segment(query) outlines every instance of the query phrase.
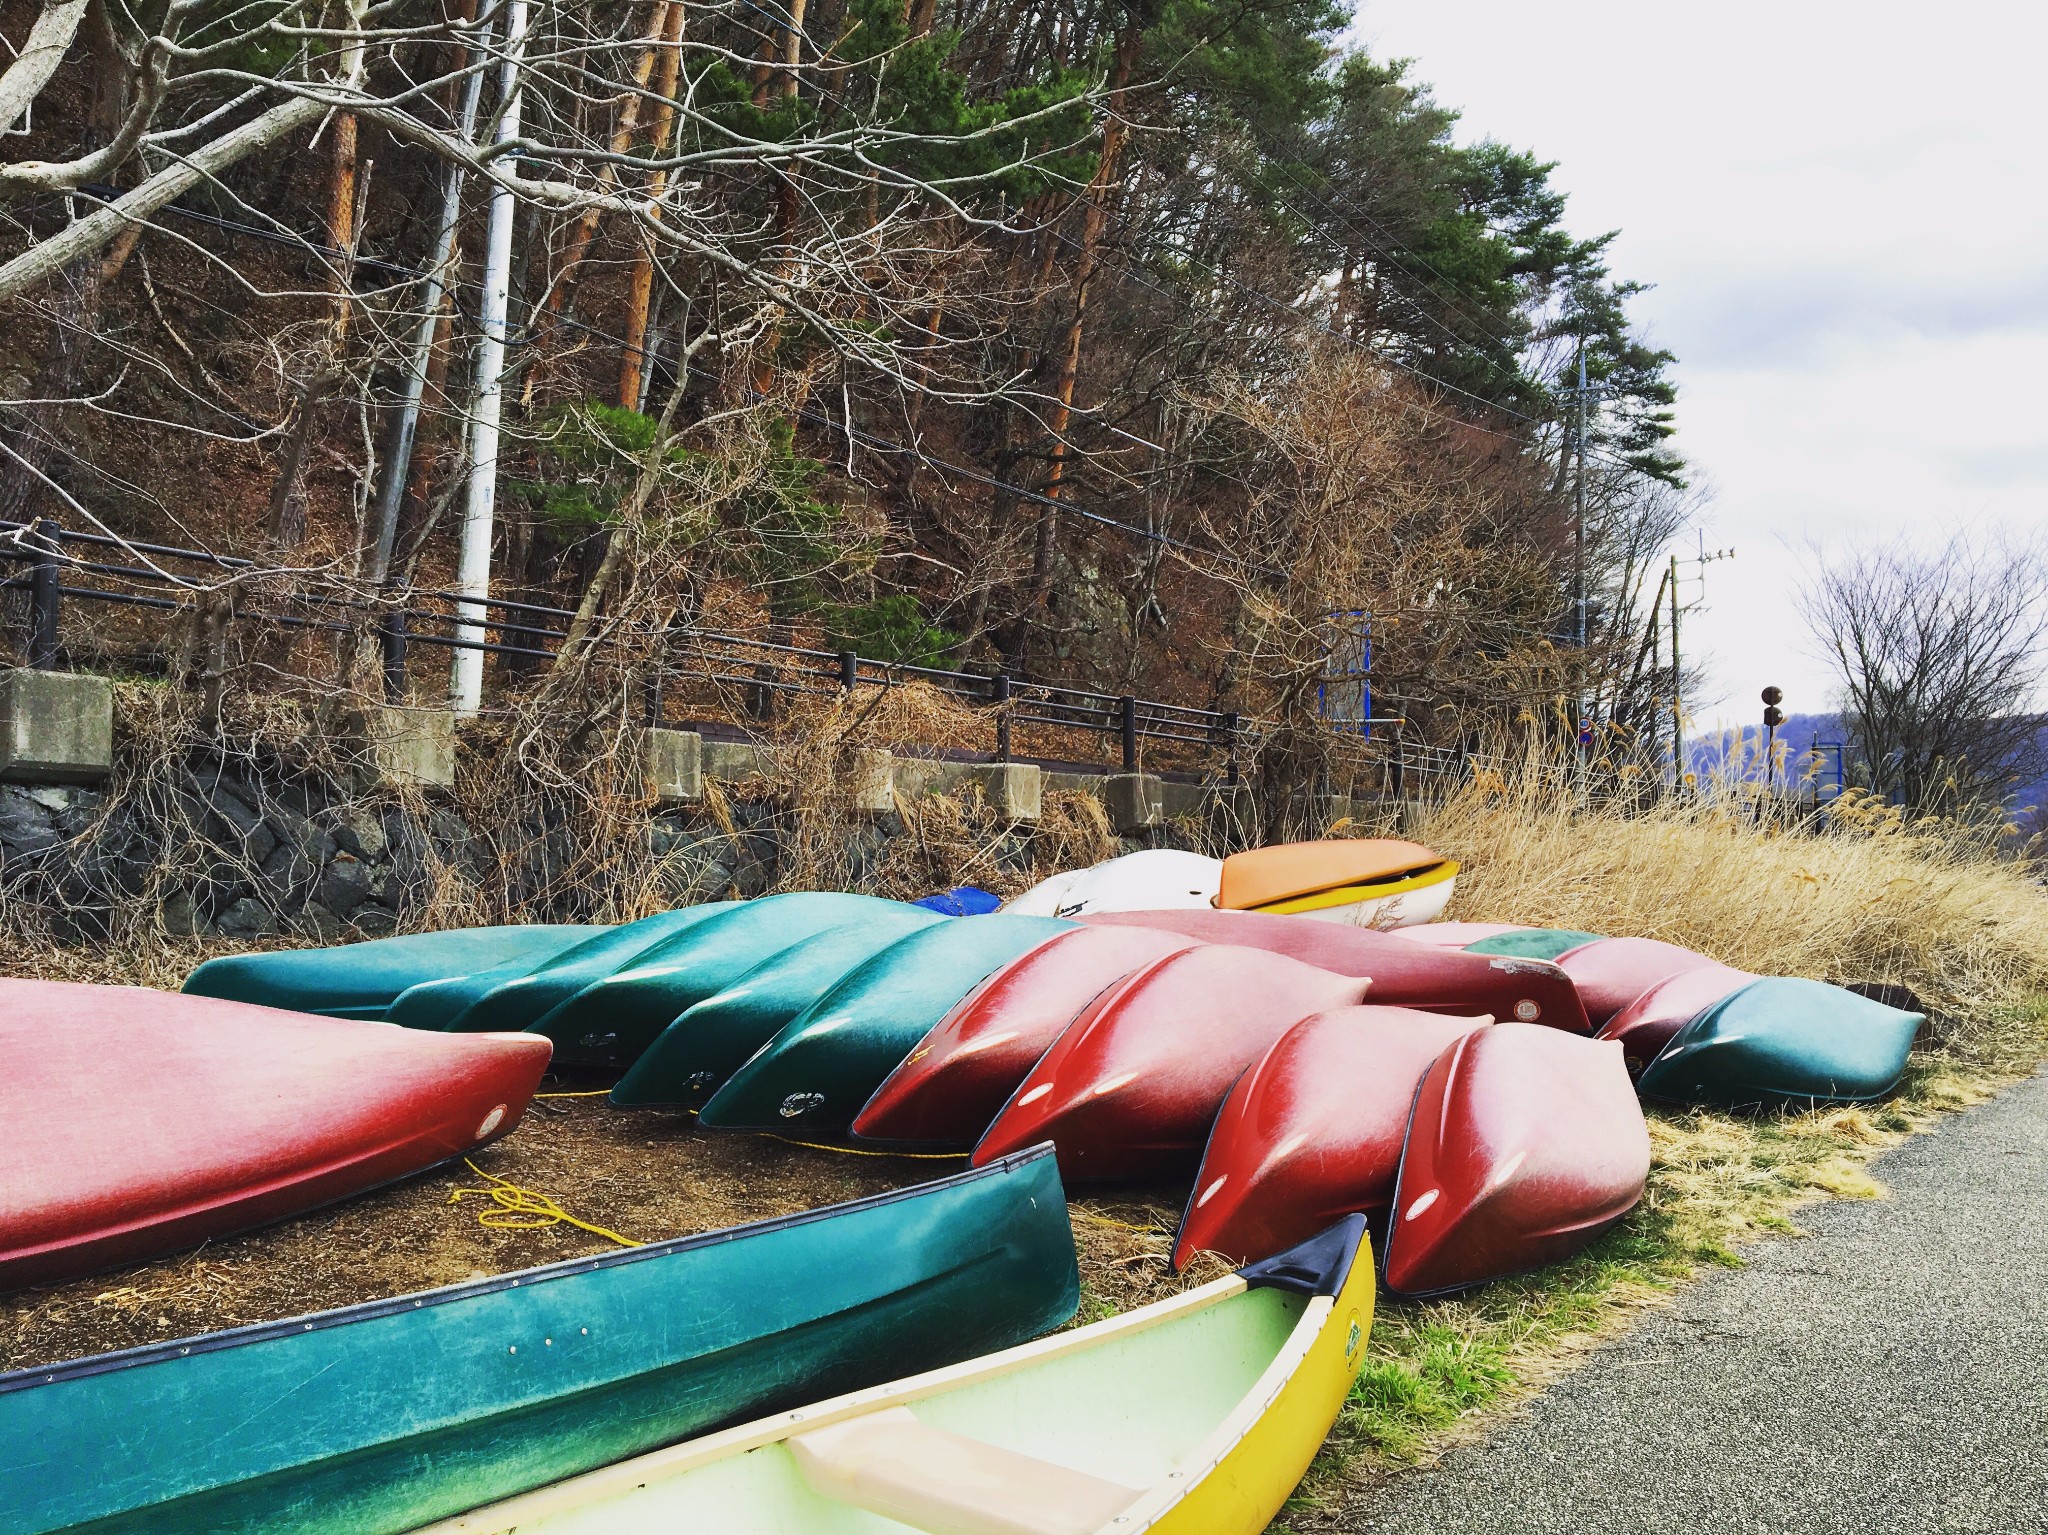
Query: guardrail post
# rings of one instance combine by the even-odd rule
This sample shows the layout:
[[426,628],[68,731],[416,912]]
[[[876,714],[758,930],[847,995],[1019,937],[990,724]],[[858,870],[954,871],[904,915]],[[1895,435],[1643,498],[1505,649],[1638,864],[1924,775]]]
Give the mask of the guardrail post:
[[42,518],[35,525],[36,538],[30,579],[31,605],[27,663],[33,670],[54,671],[58,664],[60,602],[61,526],[56,519]]
[[1238,754],[1239,715],[1233,711],[1223,715],[1222,728],[1226,760],[1226,784],[1234,788],[1240,782],[1240,768]]
[[841,650],[838,654],[838,666],[840,685],[843,691],[850,693],[856,689],[858,682],[859,655],[853,650]]
[[1137,701],[1133,695],[1123,695],[1119,701],[1123,772],[1136,773],[1138,764]]
[[994,705],[997,710],[997,759],[1007,763],[1013,754],[1012,721],[1010,708],[1013,686],[1012,678],[1006,673],[999,672],[991,678],[991,692]]
[[408,617],[406,609],[398,608],[387,612],[380,625],[380,638],[385,696],[388,701],[401,702],[406,695],[407,677]]

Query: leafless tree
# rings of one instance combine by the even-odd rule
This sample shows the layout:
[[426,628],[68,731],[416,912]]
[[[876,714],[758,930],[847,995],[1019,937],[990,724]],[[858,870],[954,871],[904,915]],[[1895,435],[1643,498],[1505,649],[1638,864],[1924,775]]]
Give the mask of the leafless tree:
[[2048,765],[2039,696],[2048,662],[2048,551],[2037,541],[1970,532],[1928,552],[1901,541],[1826,559],[1799,601],[1801,613],[1839,680],[1845,727],[1857,743],[1870,785],[1917,809],[1937,810],[1960,804],[1997,803]]

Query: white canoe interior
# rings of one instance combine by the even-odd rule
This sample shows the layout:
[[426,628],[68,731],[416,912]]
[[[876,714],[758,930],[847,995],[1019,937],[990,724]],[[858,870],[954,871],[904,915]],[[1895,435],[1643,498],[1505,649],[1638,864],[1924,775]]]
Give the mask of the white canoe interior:
[[1233,1275],[1167,1301],[1069,1333],[680,1444],[429,1526],[418,1535],[949,1535],[1136,1535],[1176,1506],[1248,1431],[1305,1358],[1334,1302],[1270,1288],[1251,1288]]

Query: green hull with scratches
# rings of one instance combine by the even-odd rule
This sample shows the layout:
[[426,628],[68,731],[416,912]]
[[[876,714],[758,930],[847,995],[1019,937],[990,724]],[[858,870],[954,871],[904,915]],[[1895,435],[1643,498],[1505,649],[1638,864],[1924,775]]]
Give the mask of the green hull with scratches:
[[470,928],[399,936],[323,948],[231,955],[207,961],[195,969],[181,988],[186,993],[345,1018],[382,1019],[401,994],[419,984],[517,963],[537,965],[608,928],[585,925],[514,925]]
[[757,1051],[859,964],[913,933],[951,919],[928,910],[909,906],[875,913],[855,925],[828,930],[772,956],[729,987],[686,1010],[665,1029],[613,1089],[610,1101],[621,1106],[697,1106]]
[[394,1300],[0,1376],[0,1506],[9,1535],[89,1530],[96,1535],[390,1535],[735,1421],[1007,1347],[1065,1321],[1078,1305],[1078,1279],[1066,1208],[1049,1147],[987,1169],[838,1207]]
[[591,983],[617,971],[649,948],[737,904],[728,902],[682,908],[602,931],[536,964],[516,960],[504,966],[420,984],[407,990],[390,1006],[388,1020],[409,1027],[448,1031],[515,1031],[529,1029],[538,1019]]
[[1600,935],[1573,930],[1551,929],[1529,929],[1520,931],[1498,934],[1465,946],[1464,952],[1490,956],[1526,958],[1550,961],[1572,949],[1599,939]]
[[896,943],[853,971],[791,1023],[724,1085],[704,1107],[699,1124],[723,1129],[795,1129],[814,1133],[845,1134],[872,1094],[950,1009],[1000,966],[1077,925],[1061,918],[991,915],[956,918]]
[[1637,1088],[1644,1097],[1739,1107],[1817,1101],[1860,1102],[1883,1097],[1898,1084],[1923,1015],[1894,1008],[1824,982],[1768,977],[1741,988],[1689,1021],[1643,1072]]
[[791,893],[744,902],[656,944],[614,972],[588,985],[529,1026],[555,1042],[555,1062],[629,1066],[675,1018],[692,1006],[730,986],[764,960],[831,928],[858,924],[904,904],[873,897],[838,893]]

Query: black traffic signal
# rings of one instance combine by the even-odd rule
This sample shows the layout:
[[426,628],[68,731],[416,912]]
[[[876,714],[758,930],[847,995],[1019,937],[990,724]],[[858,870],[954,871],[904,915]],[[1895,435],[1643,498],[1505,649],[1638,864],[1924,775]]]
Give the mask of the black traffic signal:
[[1766,706],[1763,716],[1763,722],[1767,729],[1774,731],[1784,723],[1784,712],[1778,706],[1782,700],[1782,690],[1775,686],[1767,686],[1762,690],[1761,697]]
[[1762,690],[1761,699],[1766,705],[1775,706],[1782,702],[1782,690],[1775,686],[1767,686]]

